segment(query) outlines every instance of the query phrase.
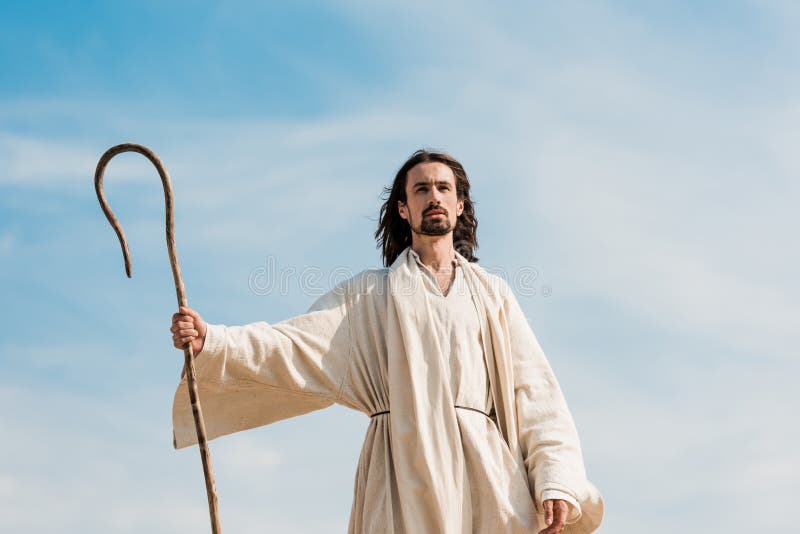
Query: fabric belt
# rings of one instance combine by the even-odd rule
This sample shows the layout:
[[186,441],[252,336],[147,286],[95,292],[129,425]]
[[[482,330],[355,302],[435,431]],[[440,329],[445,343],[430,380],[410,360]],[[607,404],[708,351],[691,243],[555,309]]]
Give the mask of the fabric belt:
[[[469,407],[465,406],[455,405],[454,408],[468,410],[476,412],[481,414],[493,421],[494,409],[491,414],[488,414],[483,411],[476,408]],[[371,418],[382,415],[391,413],[389,409],[384,411],[374,413],[369,416]]]

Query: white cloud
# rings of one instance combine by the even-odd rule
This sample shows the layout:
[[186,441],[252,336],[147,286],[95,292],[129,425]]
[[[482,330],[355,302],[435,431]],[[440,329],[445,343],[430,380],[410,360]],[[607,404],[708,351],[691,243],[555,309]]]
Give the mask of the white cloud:
[[[791,383],[798,370],[797,365],[768,367],[740,361],[720,364],[710,368],[699,359],[687,359],[671,353],[658,356],[643,355],[653,362],[646,367],[653,377],[648,383],[628,380],[621,372],[615,381],[598,380],[594,373],[563,362],[561,378],[569,377],[570,391],[591,391],[591,398],[571,398],[571,407],[576,414],[589,476],[605,496],[608,514],[604,524],[603,532],[634,532],[637,524],[644,525],[664,509],[683,509],[681,520],[701,530],[707,522],[716,521],[727,532],[744,532],[755,529],[766,522],[772,528],[788,528],[791,520],[784,515],[765,513],[789,502],[787,496],[800,492],[800,483],[794,475],[800,467],[800,454],[790,444],[800,441],[800,428],[791,423],[795,409]],[[676,522],[668,519],[653,522],[646,530],[657,534],[675,531]]]
[[4,231],[0,236],[0,256],[7,256],[11,254],[15,246],[17,239],[16,235],[10,231]]
[[[383,46],[408,50],[408,69],[397,86],[369,97],[356,109],[304,120],[153,120],[117,112],[114,127],[152,144],[172,174],[180,229],[179,245],[187,240],[226,263],[226,278],[251,254],[260,262],[268,245],[296,257],[313,257],[315,245],[373,228],[380,188],[388,183],[401,160],[420,144],[441,144],[464,159],[482,197],[478,197],[483,234],[487,263],[519,262],[538,265],[545,255],[557,284],[553,299],[568,295],[577,307],[601,298],[694,350],[685,355],[636,336],[638,324],[610,325],[632,336],[625,354],[640,353],[651,373],[633,378],[613,346],[599,346],[591,377],[568,358],[560,360],[587,454],[609,506],[605,532],[670,532],[698,521],[708,530],[742,532],[757,529],[762,518],[774,529],[791,527],[787,514],[757,511],[789,509],[800,461],[791,444],[800,440],[792,421],[798,405],[791,378],[797,375],[800,288],[794,276],[800,255],[795,245],[798,145],[796,100],[719,92],[720,87],[742,83],[724,76],[710,86],[703,65],[715,56],[691,43],[667,42],[668,28],[651,28],[644,19],[598,7],[550,7],[537,20],[550,16],[570,29],[564,39],[522,30],[540,10],[519,14],[507,28],[499,14],[452,9],[447,18],[431,15],[431,6],[418,4],[413,12],[370,7],[356,13]],[[125,443],[124,429],[110,424],[121,408],[143,435],[162,438],[163,429],[122,402],[97,409],[92,403],[40,391],[0,399],[39,421],[29,422],[0,411],[6,439],[0,453],[28,460],[0,478],[2,524],[40,533],[64,525],[115,530],[181,531],[208,527],[197,451],[168,455],[151,444]],[[295,518],[293,492],[275,482],[318,476],[299,456],[327,436],[318,418],[296,435],[290,425],[230,437],[213,444],[224,522],[238,532],[309,532],[341,530],[348,510],[346,497],[334,519]],[[100,151],[92,143],[5,133],[0,136],[0,165],[10,170],[0,183],[46,187],[89,182]],[[111,164],[109,178],[155,180],[152,168],[139,155]],[[69,443],[72,462],[89,479],[85,485],[49,460],[37,467],[34,458],[48,458],[50,443]],[[74,414],[66,420],[77,428],[92,427],[73,413],[92,414],[103,428],[78,432],[44,416],[51,405]],[[325,465],[325,482],[352,490],[349,466]],[[45,346],[33,363],[63,369],[69,356],[50,359]],[[158,222],[129,220],[122,225],[151,230]],[[89,506],[98,510],[89,521],[73,512]],[[15,237],[0,236],[0,251],[16,246]],[[353,250],[344,243],[337,259],[346,264]],[[35,511],[42,499],[53,506],[47,517]],[[156,464],[147,468],[133,460],[138,455]],[[664,509],[684,511],[665,518]],[[724,57],[735,66],[735,50]],[[190,494],[180,485],[193,480]],[[112,429],[123,435],[108,441]]]
[[[88,144],[76,142],[66,139],[53,139],[30,135],[22,135],[0,130],[0,165],[3,169],[0,179],[0,185],[16,184],[34,187],[49,186],[70,186],[78,184],[92,184],[97,162],[102,154],[96,154]],[[138,181],[143,179],[142,165],[131,161],[120,162],[118,157],[107,169],[105,175],[121,181]]]
[[0,475],[0,497],[5,498],[11,498],[18,492],[19,488],[19,484],[13,477],[1,474]]
[[[648,153],[574,136],[556,136],[542,147],[541,155],[535,158],[537,179],[530,191],[537,212],[549,223],[570,275],[580,286],[567,289],[577,295],[588,291],[626,304],[649,320],[683,332],[713,336],[756,354],[766,350],[771,356],[796,357],[790,349],[800,330],[796,283],[792,290],[774,279],[768,270],[776,265],[780,277],[785,268],[775,263],[796,264],[800,256],[785,245],[791,242],[791,224],[777,225],[772,221],[791,217],[791,198],[773,199],[771,203],[749,208],[754,212],[745,228],[730,207],[741,201],[736,183],[748,183],[747,179],[729,175],[729,183],[716,184],[717,175]],[[777,236],[783,239],[759,241],[759,236]],[[742,239],[739,227],[748,235]],[[760,253],[753,256],[753,246]]]
[[248,434],[242,434],[235,439],[220,441],[215,448],[215,453],[219,454],[222,459],[218,464],[221,471],[232,473],[237,476],[254,477],[270,476],[270,473],[275,472],[274,468],[282,464],[283,460],[280,452],[263,443],[256,442],[253,437]]
[[[174,452],[170,443],[168,411],[162,403],[165,392],[129,388],[115,398],[100,398],[52,389],[30,389],[2,386],[0,390],[0,421],[4,438],[0,444],[0,457],[14,460],[4,463],[0,477],[0,522],[4,530],[33,533],[59,531],[184,532],[208,530],[208,516],[201,464],[196,448]],[[346,524],[352,472],[343,477],[342,468],[330,470],[325,478],[309,476],[320,468],[320,461],[309,461],[322,438],[313,435],[313,426],[300,431],[310,438],[291,445],[282,442],[283,453],[267,442],[263,431],[234,435],[211,444],[223,525],[233,532],[253,532],[266,528],[283,528],[285,532],[311,533],[324,526],[341,532]],[[316,507],[315,513],[309,515],[305,507],[281,500],[281,495],[306,496]],[[343,482],[348,489],[335,496],[329,495],[330,476]],[[339,429],[348,429],[347,419],[338,414]],[[328,454],[339,449],[338,444],[329,444]]]

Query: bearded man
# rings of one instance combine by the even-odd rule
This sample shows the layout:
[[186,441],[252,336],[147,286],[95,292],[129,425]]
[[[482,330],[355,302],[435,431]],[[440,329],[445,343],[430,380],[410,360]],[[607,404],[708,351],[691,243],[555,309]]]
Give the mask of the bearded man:
[[[589,533],[598,528],[603,516],[603,497],[586,476],[577,429],[555,376],[508,283],[479,266],[475,257],[477,225],[468,177],[462,165],[446,153],[418,150],[401,166],[387,195],[376,234],[386,268],[367,269],[341,283],[317,300],[306,313],[274,324],[261,321],[239,326],[206,323],[196,311],[182,307],[173,316],[171,330],[176,349],[192,342],[200,395],[209,439],[311,412],[339,403],[368,415],[369,423],[358,464],[348,533],[353,534],[398,533],[418,534]],[[174,441],[176,449],[197,443],[184,377],[175,394],[173,407]]]

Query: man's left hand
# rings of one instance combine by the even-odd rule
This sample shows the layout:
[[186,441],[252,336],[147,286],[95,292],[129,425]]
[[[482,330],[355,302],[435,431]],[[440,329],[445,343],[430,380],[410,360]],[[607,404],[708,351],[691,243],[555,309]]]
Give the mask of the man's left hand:
[[566,501],[559,499],[549,499],[543,502],[545,524],[549,526],[542,530],[537,534],[556,534],[562,531],[566,523],[569,510],[569,505]]

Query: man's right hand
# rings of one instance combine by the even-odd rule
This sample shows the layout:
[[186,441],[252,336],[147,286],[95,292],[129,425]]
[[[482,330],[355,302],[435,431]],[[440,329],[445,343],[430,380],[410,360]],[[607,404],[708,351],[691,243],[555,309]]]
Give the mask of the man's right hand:
[[186,344],[190,342],[195,355],[197,355],[203,348],[207,331],[207,324],[197,312],[188,307],[179,306],[179,312],[172,315],[172,324],[170,330],[172,332],[173,344],[177,349],[183,350]]

